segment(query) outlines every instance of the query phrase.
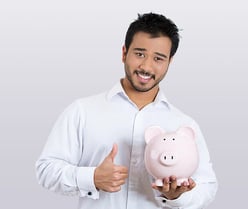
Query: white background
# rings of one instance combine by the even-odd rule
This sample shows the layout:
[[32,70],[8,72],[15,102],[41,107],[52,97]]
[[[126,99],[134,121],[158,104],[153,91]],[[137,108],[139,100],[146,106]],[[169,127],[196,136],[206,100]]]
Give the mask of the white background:
[[27,0],[1,0],[0,5],[0,169],[0,208],[30,208],[34,209],[55,208],[76,208],[77,202],[77,197],[66,197],[55,194],[42,188],[36,181],[34,165],[42,149],[55,120],[64,108],[77,98],[86,96],[106,90],[114,84],[124,75],[121,60],[121,48],[123,44],[126,30],[131,21],[137,18],[137,13],[150,12],[159,12],[172,19],[181,30],[181,44],[162,86],[171,102],[186,113],[192,116],[199,123],[206,138],[210,153],[219,182],[219,189],[215,200],[208,208],[213,209],[228,208],[247,208],[247,160],[248,154],[247,147],[247,108],[248,104],[247,69],[248,30],[247,23],[248,15],[246,1],[238,0],[233,1],[217,0],[200,1],[196,0],[183,1],[171,0],[136,1],[132,0],[119,1],[111,0],[100,1],[46,0],[41,1]]

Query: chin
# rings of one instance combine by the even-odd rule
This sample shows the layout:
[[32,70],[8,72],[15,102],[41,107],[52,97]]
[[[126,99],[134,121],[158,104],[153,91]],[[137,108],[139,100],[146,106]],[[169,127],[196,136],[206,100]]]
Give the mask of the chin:
[[147,87],[137,86],[133,86],[134,89],[139,92],[147,92],[153,89],[155,86]]

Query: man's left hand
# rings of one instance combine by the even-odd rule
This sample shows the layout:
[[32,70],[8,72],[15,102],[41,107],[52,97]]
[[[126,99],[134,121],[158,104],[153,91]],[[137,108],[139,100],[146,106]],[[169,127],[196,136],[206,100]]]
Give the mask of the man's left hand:
[[163,179],[163,186],[156,186],[154,182],[152,185],[152,188],[161,192],[163,196],[167,199],[171,200],[176,199],[182,194],[185,192],[192,190],[196,185],[194,181],[190,178],[188,179],[188,183],[186,182],[182,182],[182,183],[179,187],[177,184],[177,180],[175,176],[171,176],[171,177]]

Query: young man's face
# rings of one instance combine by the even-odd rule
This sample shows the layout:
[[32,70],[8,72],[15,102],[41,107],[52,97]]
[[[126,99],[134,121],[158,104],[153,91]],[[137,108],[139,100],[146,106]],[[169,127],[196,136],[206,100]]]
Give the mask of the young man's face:
[[167,72],[170,61],[171,40],[167,37],[161,36],[162,37],[151,38],[149,33],[139,32],[134,35],[133,40],[129,48],[128,53],[125,47],[123,47],[122,60],[124,64],[126,77],[125,77],[129,82],[132,88],[140,92],[146,92],[154,88],[158,88],[159,82],[163,79]]

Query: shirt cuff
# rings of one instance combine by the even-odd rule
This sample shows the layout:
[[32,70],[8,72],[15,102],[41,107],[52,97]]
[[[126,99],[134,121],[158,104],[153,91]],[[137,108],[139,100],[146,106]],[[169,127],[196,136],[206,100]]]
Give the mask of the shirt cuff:
[[94,199],[99,199],[99,193],[95,186],[94,181],[94,172],[96,167],[78,167],[77,176],[77,185],[79,189],[80,195],[82,197],[88,197]]
[[173,208],[177,208],[179,209],[184,207],[189,204],[192,198],[192,196],[191,192],[187,192],[183,194],[178,198],[173,200],[170,200],[162,196],[156,197],[156,199],[162,207],[168,207],[168,206]]

